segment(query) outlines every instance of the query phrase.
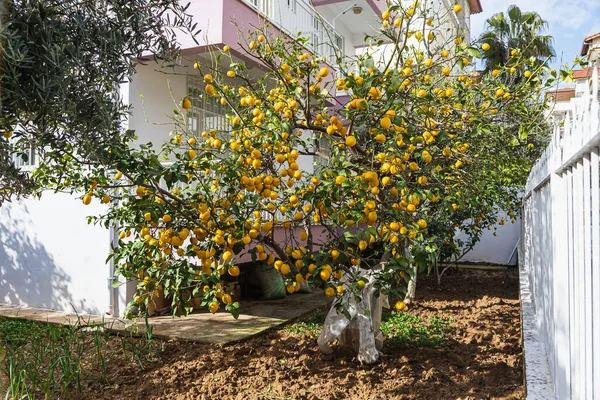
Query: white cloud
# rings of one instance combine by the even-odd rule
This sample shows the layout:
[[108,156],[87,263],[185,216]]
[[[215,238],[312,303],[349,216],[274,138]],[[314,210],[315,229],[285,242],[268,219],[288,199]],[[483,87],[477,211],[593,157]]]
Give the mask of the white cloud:
[[[581,29],[588,30],[586,25],[590,25],[594,21],[593,14],[600,13],[600,1],[596,0],[482,0],[483,12],[472,16],[471,21],[471,32],[474,37],[478,36],[484,29],[485,20],[495,13],[506,11],[510,5],[515,4],[524,11],[536,11],[542,18],[548,22],[552,32],[567,30],[577,30]],[[596,32],[600,31],[600,24],[595,23],[597,28]]]

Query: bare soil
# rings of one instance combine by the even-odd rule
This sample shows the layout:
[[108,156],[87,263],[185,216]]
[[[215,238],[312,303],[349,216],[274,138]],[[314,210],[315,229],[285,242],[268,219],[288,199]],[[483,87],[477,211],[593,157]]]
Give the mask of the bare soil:
[[289,333],[283,328],[271,331],[242,343],[220,347],[184,342],[159,342],[163,350],[160,360],[142,370],[130,360],[116,358],[109,364],[108,384],[97,380],[83,382],[83,394],[74,390],[67,393],[67,398],[108,399],[517,399],[524,398],[520,316],[517,270],[507,272],[460,270],[444,274],[441,287],[430,277],[420,278],[417,290],[417,302],[407,311],[428,321],[432,316],[451,317],[454,329],[448,345],[443,348],[417,347],[402,344],[384,344],[384,356],[375,366],[361,366],[351,352],[339,349],[332,358],[320,354],[314,337]]

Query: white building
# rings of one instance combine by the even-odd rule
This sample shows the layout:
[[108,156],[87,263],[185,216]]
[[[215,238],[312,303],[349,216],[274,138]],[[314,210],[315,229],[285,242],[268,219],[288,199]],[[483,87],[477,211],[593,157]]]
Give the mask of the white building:
[[[113,267],[107,260],[112,244],[117,242],[115,230],[87,224],[87,216],[100,214],[106,206],[95,203],[85,207],[75,196],[46,192],[40,200],[31,198],[6,204],[0,209],[0,303],[83,313],[121,315],[135,292],[135,284],[112,289]],[[126,123],[128,128],[136,131],[140,143],[153,142],[157,147],[166,140],[171,129],[168,115],[174,107],[172,98],[179,99],[199,89],[196,79],[192,74],[194,60],[209,60],[211,48],[229,45],[233,55],[243,61],[248,60],[237,44],[239,31],[247,31],[251,25],[261,25],[266,20],[272,23],[276,30],[293,36],[299,31],[310,37],[314,52],[330,58],[334,50],[327,37],[334,36],[333,46],[349,56],[365,46],[364,36],[380,25],[380,15],[387,8],[385,0],[199,0],[192,0],[188,12],[194,15],[202,32],[197,43],[188,37],[181,37],[182,67],[175,69],[163,69],[157,64],[139,65],[134,81],[121,87],[122,98],[133,106],[133,112]],[[195,100],[188,113],[190,125],[199,132],[225,124],[225,110],[219,103]],[[459,0],[464,10],[459,18],[448,23],[462,26],[468,31],[470,14],[481,11],[479,0]],[[313,171],[314,156],[305,156],[299,163],[304,170]],[[435,0],[433,6],[451,8],[456,2],[447,0]]]

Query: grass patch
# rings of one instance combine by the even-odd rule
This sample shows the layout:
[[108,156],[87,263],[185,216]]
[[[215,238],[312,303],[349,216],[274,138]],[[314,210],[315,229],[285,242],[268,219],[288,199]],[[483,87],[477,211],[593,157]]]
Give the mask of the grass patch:
[[403,312],[392,312],[383,314],[382,319],[381,330],[388,343],[393,344],[400,344],[404,343],[420,347],[438,347],[447,346],[450,334],[453,332],[452,319],[437,316],[433,316],[427,324],[422,318]]
[[323,311],[319,311],[302,320],[291,324],[286,325],[284,329],[289,333],[301,336],[307,335],[308,336],[314,337],[318,336],[321,332],[322,328],[325,318],[325,314]]
[[0,318],[0,367],[6,399],[60,398],[67,389],[74,388],[81,390],[82,380],[101,380],[107,382],[107,364],[116,357],[125,357],[143,368],[148,363],[157,359],[158,353],[152,340],[151,326],[143,338],[137,339],[127,336],[111,340],[111,334],[101,326],[85,324],[83,320],[72,326],[59,325],[7,318]]
[[[447,346],[451,333],[455,330],[452,326],[452,319],[434,316],[427,323],[420,317],[403,312],[394,312],[383,313],[382,317],[381,330],[387,343],[392,344],[407,344],[419,347],[442,347]],[[325,313],[320,311],[300,321],[288,325],[284,328],[287,332],[295,335],[315,337],[321,333],[322,328],[325,318]]]

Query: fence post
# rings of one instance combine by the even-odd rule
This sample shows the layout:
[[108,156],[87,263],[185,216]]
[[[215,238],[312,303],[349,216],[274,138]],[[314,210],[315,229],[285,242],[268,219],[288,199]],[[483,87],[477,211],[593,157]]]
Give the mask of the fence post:
[[552,249],[552,263],[548,271],[548,277],[553,285],[553,325],[555,343],[548,343],[547,350],[553,352],[553,363],[552,368],[555,387],[555,394],[558,399],[569,398],[570,372],[569,331],[569,279],[567,219],[567,182],[562,174],[552,173],[550,181],[552,217],[551,231]]

